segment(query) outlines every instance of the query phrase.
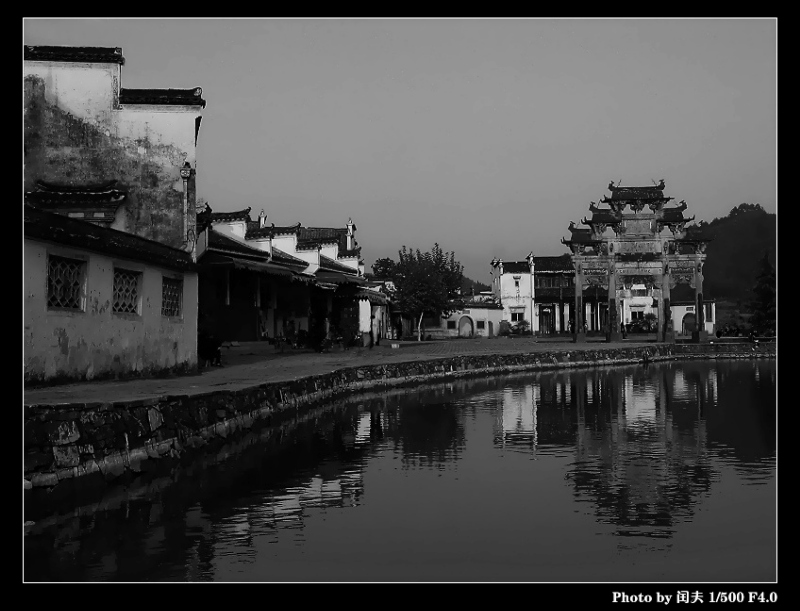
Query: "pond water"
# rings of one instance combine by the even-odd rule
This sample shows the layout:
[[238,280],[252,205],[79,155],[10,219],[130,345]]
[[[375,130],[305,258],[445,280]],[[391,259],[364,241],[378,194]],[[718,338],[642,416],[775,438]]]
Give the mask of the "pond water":
[[473,379],[352,397],[244,439],[144,484],[113,489],[104,502],[78,516],[40,521],[28,528],[24,540],[25,581],[211,581],[416,582],[420,581],[543,582],[770,582],[776,580],[776,365],[772,360],[671,363]]

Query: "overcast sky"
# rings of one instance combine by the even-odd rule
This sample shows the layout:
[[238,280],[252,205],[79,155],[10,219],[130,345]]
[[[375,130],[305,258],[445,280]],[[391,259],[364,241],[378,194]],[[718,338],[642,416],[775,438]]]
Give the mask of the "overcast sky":
[[427,251],[435,242],[456,253],[468,277],[488,283],[490,259],[521,260],[528,254],[561,255],[568,224],[589,215],[588,204],[606,195],[608,182],[644,186],[664,178],[667,194],[690,205],[686,213],[709,222],[742,202],[759,203],[769,212],[776,212],[777,21],[773,19],[605,19],[417,20],[153,19],[29,19],[24,22],[24,44],[123,47],[122,87],[135,88],[201,88],[207,101],[198,142],[198,194],[218,212],[252,207],[254,219],[262,207],[275,225],[344,226],[352,216],[368,270],[377,257],[395,258],[402,245]]

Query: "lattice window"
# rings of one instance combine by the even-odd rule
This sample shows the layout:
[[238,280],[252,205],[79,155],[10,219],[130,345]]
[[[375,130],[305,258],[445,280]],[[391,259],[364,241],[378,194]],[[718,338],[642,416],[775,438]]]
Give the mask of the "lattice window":
[[84,261],[49,255],[48,260],[47,293],[48,308],[56,308],[78,310],[83,310],[84,283],[85,279],[86,262]]
[[138,272],[115,268],[114,272],[113,289],[114,297],[113,308],[113,312],[118,313],[124,313],[139,314],[140,289],[142,273]]
[[162,277],[162,315],[176,317],[181,316],[182,310],[183,280],[174,278]]

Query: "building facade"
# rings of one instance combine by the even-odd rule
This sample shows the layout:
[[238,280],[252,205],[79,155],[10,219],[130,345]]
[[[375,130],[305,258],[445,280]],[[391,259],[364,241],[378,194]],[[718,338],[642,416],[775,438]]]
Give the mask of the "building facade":
[[191,370],[197,366],[197,291],[195,210],[196,146],[204,102],[201,89],[128,89],[121,87],[124,61],[121,48],[25,46],[23,72],[25,231],[24,247],[25,313],[25,380],[35,382],[134,375],[165,370]]
[[26,384],[64,382],[192,370],[197,365],[197,271],[190,254],[154,241],[24,205],[24,376]]

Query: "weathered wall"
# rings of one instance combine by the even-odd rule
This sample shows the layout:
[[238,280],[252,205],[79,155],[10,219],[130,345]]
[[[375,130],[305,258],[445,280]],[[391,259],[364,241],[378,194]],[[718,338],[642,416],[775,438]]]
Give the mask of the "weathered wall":
[[[161,316],[162,275],[182,275],[137,262],[118,259],[81,250],[25,239],[24,244],[24,366],[26,383],[36,383],[151,374],[169,370],[187,371],[196,368],[197,318],[197,273],[183,274],[183,319],[178,320]],[[47,309],[47,254],[87,260],[85,311],[66,311]],[[141,315],[112,313],[114,265],[143,273]]]
[[25,405],[24,410],[24,478],[31,489],[29,502],[34,506],[56,493],[68,497],[76,487],[90,482],[98,484],[143,470],[143,463],[165,457],[177,457],[185,452],[267,423],[275,416],[326,401],[337,395],[367,389],[474,375],[487,375],[575,367],[588,367],[675,359],[744,358],[775,358],[775,344],[664,344],[638,348],[611,348],[508,355],[478,355],[345,369],[288,382],[269,383],[237,391],[228,390],[107,403],[51,405]]
[[[71,185],[95,184],[118,179],[118,187],[129,192],[128,200],[119,208],[113,227],[180,248],[183,243],[183,184],[179,171],[185,161],[195,166],[195,118],[200,115],[197,107],[134,106],[119,108],[119,65],[31,62],[25,62],[24,86],[24,184],[26,191],[33,190],[36,180]],[[194,176],[190,181],[189,210],[194,211]],[[189,215],[190,226],[194,228],[194,214]]]

